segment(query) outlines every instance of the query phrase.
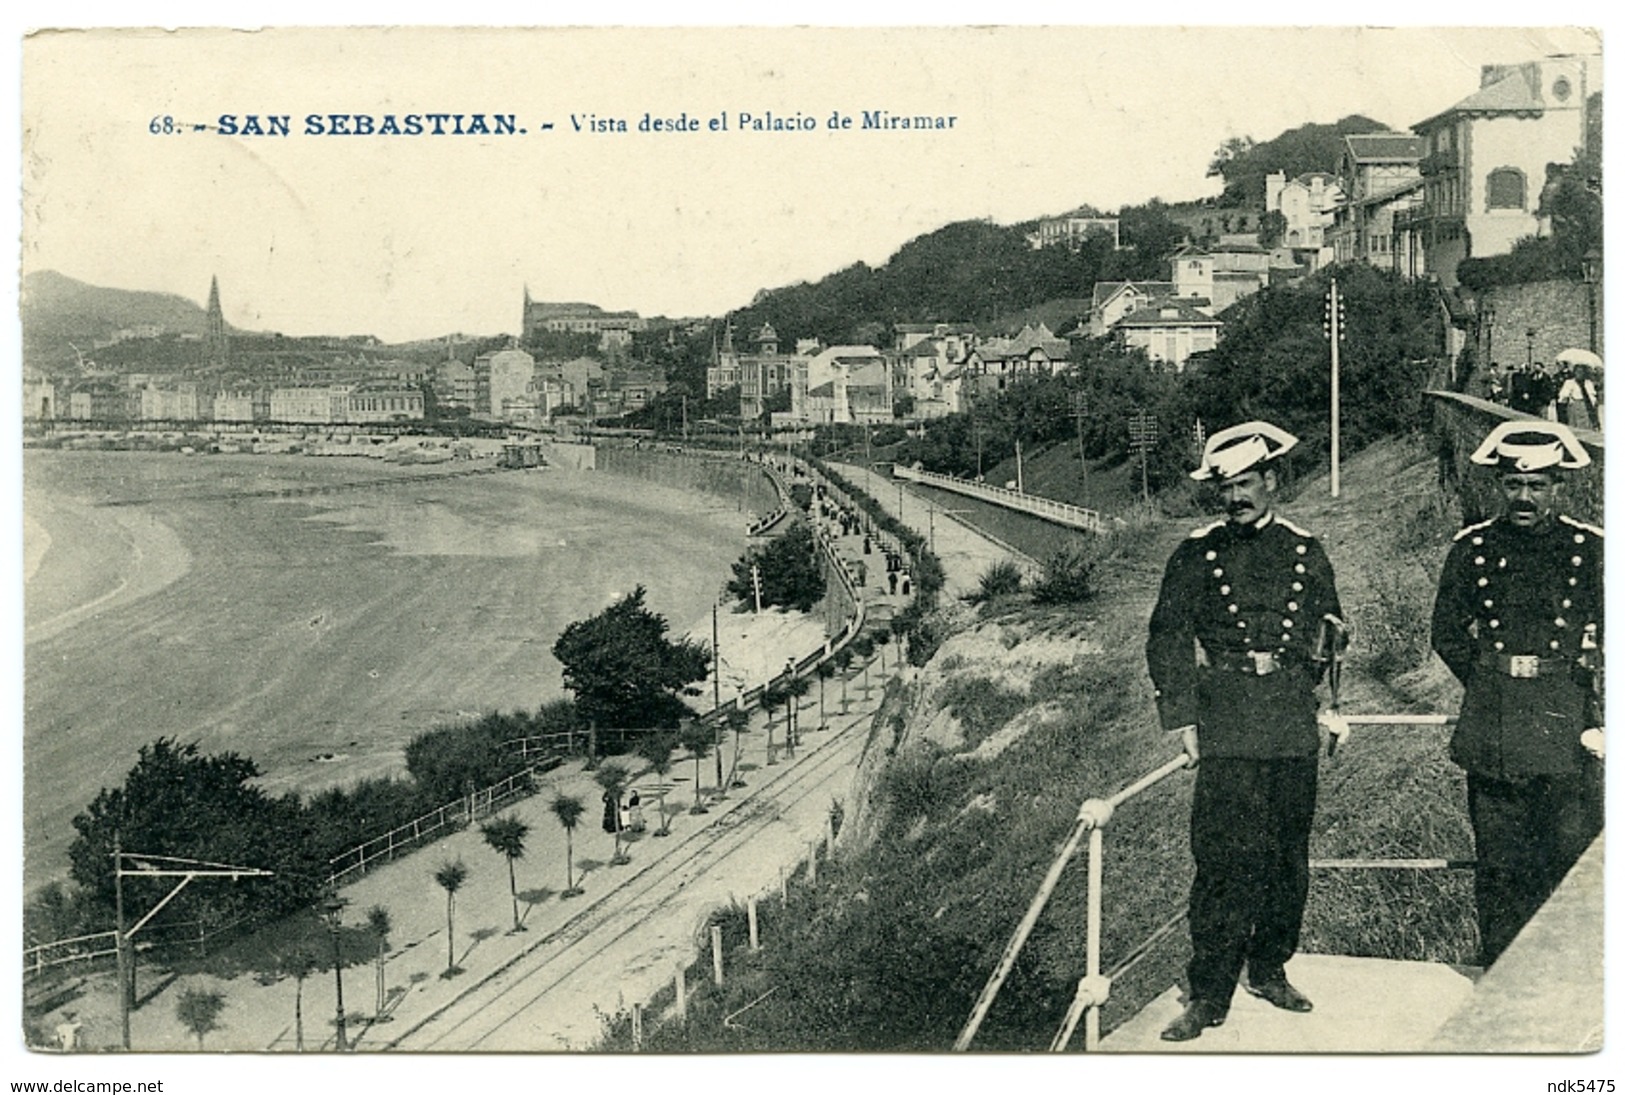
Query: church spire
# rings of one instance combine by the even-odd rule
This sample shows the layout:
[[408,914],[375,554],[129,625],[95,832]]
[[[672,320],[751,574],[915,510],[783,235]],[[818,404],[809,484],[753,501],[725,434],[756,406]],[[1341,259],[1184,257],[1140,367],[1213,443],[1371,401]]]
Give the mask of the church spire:
[[207,324],[205,348],[206,364],[223,367],[229,365],[229,346],[220,298],[218,276],[211,277],[211,284],[207,308]]

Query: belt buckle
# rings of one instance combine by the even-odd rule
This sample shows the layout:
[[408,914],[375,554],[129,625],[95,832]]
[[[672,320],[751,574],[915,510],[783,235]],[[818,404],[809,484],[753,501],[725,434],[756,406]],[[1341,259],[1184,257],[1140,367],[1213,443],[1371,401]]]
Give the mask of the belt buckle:
[[1514,655],[1508,657],[1507,668],[1507,675],[1514,678],[1525,679],[1537,678],[1539,676],[1540,662],[1539,656],[1533,655]]
[[1253,671],[1255,675],[1262,676],[1271,674],[1279,667],[1272,651],[1248,651],[1248,657],[1253,661]]

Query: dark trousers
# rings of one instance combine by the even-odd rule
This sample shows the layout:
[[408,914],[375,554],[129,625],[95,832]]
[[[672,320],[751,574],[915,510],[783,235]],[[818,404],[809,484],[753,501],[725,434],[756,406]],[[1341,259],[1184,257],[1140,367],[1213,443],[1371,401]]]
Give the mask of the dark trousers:
[[1315,805],[1318,769],[1316,756],[1255,760],[1203,756],[1197,771],[1191,822],[1191,841],[1196,870],[1188,908],[1193,954],[1188,970],[1191,1000],[1206,1000],[1227,1008],[1245,962],[1254,983],[1280,975],[1287,960],[1295,953],[1308,889],[1308,846]]
[[1600,764],[1588,764],[1586,772],[1573,775],[1538,777],[1508,781],[1468,773],[1469,812],[1473,828],[1477,861],[1475,888],[1482,966],[1491,966],[1556,887],[1602,827],[1602,785]]

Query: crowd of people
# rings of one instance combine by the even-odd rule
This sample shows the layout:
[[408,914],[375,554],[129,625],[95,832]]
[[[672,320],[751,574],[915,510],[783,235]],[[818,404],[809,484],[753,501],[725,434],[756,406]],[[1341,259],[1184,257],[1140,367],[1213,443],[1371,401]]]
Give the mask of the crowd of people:
[[1485,377],[1488,398],[1511,409],[1580,429],[1599,429],[1601,421],[1601,372],[1590,365],[1533,362],[1508,368],[1497,363],[1492,365]]

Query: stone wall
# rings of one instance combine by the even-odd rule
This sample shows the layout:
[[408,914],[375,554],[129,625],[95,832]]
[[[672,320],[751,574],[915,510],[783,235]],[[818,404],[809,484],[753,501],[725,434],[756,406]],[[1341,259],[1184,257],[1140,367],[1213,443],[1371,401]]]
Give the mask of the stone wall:
[[1495,362],[1507,367],[1524,364],[1531,357],[1529,331],[1533,329],[1532,360],[1550,363],[1566,348],[1592,349],[1600,354],[1604,343],[1601,286],[1573,281],[1550,281],[1491,288],[1479,301],[1480,316],[1490,315],[1489,321],[1480,323],[1474,355],[1480,364]]
[[[1470,463],[1470,456],[1494,425],[1507,420],[1530,420],[1527,416],[1486,400],[1449,392],[1430,391],[1434,409],[1434,431],[1439,447],[1441,482],[1460,497],[1464,523],[1475,523],[1499,512],[1500,502],[1494,470]],[[1604,450],[1602,433],[1594,431],[1575,431],[1593,459],[1591,466],[1569,474],[1562,509],[1578,520],[1603,525]]]
[[676,452],[664,447],[652,446],[638,448],[616,445],[599,445],[595,457],[597,470],[639,478],[684,490],[697,490],[722,497],[739,505],[742,526],[752,518],[765,515],[776,509],[779,503],[776,490],[759,465],[733,456],[710,455]]

